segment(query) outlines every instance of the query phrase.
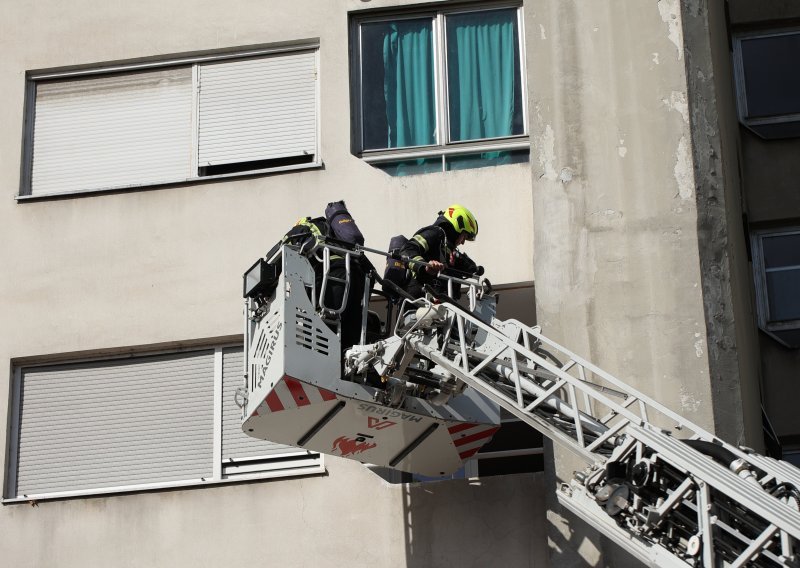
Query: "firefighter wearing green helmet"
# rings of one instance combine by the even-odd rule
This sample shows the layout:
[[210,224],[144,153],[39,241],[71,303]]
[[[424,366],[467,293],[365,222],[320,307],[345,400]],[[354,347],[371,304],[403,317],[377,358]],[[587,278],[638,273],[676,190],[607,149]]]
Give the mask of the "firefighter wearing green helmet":
[[[427,283],[442,293],[446,291],[446,285],[435,277],[441,272],[446,272],[450,269],[455,270],[457,275],[478,274],[483,271],[466,255],[456,249],[467,241],[474,241],[478,233],[478,222],[472,213],[462,205],[455,204],[440,212],[434,224],[420,229],[405,244],[400,251],[400,257],[408,259],[408,267],[411,277],[405,290],[414,297],[424,296],[424,287]],[[417,264],[413,261],[425,261],[427,266]]]

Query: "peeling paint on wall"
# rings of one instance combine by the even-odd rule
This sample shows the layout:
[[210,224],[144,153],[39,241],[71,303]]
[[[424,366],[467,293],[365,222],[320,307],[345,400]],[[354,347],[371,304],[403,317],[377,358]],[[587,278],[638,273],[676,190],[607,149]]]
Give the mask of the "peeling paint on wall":
[[668,25],[668,38],[677,47],[677,59],[680,60],[683,58],[683,41],[681,23],[679,18],[680,12],[680,5],[679,0],[658,0],[658,8],[662,21]]
[[659,53],[657,52],[652,53],[653,57],[652,56],[652,60],[657,66],[659,63]]
[[702,401],[696,399],[693,393],[689,392],[684,386],[681,386],[680,391],[680,404],[682,409],[686,411],[692,412],[696,412],[700,408]]
[[624,139],[620,139],[619,142],[617,149],[620,157],[624,158],[627,153],[627,149],[624,144]]
[[696,339],[694,346],[696,355],[698,358],[702,357],[704,352],[703,348],[704,346],[704,342],[701,334],[696,332],[694,336]]
[[680,139],[676,153],[676,163],[674,169],[674,176],[676,180],[678,188],[678,194],[683,202],[693,199],[694,193],[692,162],[689,144],[685,136]]
[[688,104],[685,92],[676,91],[672,91],[668,99],[662,99],[662,103],[671,110],[674,110],[680,113],[685,123],[689,124],[689,111]]
[[612,209],[604,209],[606,210],[601,210],[590,213],[590,217],[598,216],[602,216],[615,219],[623,218],[623,212]]
[[554,167],[555,157],[555,138],[553,128],[548,124],[545,128],[544,134],[540,138],[541,147],[539,155],[539,162],[543,170],[541,177],[551,181],[558,179],[558,175]]
[[546,40],[546,34],[544,26],[541,24],[539,24],[540,33],[540,37],[542,40]]

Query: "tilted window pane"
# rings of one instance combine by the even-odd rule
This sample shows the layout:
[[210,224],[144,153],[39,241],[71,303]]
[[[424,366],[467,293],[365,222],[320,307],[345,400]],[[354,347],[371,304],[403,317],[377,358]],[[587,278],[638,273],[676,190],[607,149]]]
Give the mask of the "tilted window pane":
[[522,94],[516,8],[447,16],[446,26],[450,135],[450,141],[460,141],[502,137],[524,133],[522,106]]
[[766,278],[769,303],[769,316],[770,322],[800,320],[800,269],[771,272],[767,272]]
[[761,37],[742,40],[741,44],[748,117],[753,118],[800,113],[800,76],[797,72],[797,62],[800,55],[800,34],[789,34],[769,37]]
[[800,233],[796,234],[792,234],[768,236],[763,238],[764,263],[766,269],[793,266],[800,266]]
[[315,52],[308,51],[233,61],[218,62],[199,66],[198,164],[201,168],[233,164],[249,164],[251,169],[270,167],[275,161],[298,156],[315,157],[317,144],[317,73]]
[[361,29],[361,86],[363,146],[366,150],[430,145],[436,143],[436,121],[432,34],[432,21],[426,18],[362,24]]

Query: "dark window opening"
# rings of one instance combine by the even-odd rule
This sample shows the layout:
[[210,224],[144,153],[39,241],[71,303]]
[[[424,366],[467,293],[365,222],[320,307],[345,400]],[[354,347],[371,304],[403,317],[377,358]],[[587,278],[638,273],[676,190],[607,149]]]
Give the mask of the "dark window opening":
[[315,157],[312,153],[306,155],[251,161],[200,167],[198,169],[198,175],[202,177],[262,170],[304,164],[312,163]]
[[543,471],[544,457],[541,453],[540,454],[527,455],[498,458],[487,458],[479,460],[478,465],[478,476],[483,477],[497,475],[505,475]]

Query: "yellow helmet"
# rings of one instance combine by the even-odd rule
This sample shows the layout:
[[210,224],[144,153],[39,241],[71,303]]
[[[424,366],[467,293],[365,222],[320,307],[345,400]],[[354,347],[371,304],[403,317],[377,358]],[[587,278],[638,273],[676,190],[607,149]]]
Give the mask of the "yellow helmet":
[[478,233],[478,223],[473,214],[466,208],[455,203],[440,213],[453,225],[457,233],[465,232],[469,241],[474,241]]

